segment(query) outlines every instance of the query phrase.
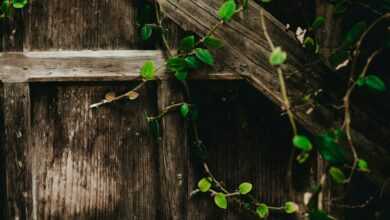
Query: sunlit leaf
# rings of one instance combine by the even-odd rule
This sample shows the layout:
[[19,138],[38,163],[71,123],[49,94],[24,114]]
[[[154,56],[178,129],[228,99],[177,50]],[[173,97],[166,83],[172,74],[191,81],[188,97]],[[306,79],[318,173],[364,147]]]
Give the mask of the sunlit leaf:
[[228,0],[222,5],[218,11],[218,17],[222,20],[226,22],[230,21],[233,16],[234,15],[237,8],[237,6],[234,0]]
[[299,211],[299,207],[298,204],[297,204],[293,202],[289,201],[290,202],[286,202],[284,208],[284,209],[287,214],[297,213],[295,212]]
[[329,169],[329,173],[333,180],[337,183],[341,184],[345,183],[346,179],[346,177],[342,170],[336,167],[332,167]]
[[186,103],[185,103],[181,105],[180,110],[181,115],[183,118],[187,118],[187,117],[190,112],[190,108],[188,104]]
[[151,36],[153,32],[153,30],[151,26],[149,25],[144,25],[141,29],[141,38],[144,40],[148,40]]
[[21,8],[25,7],[25,5],[29,2],[26,0],[15,0],[11,1],[13,2],[13,7],[17,9],[21,9]]
[[150,80],[154,79],[155,71],[155,65],[153,61],[146,61],[141,68],[141,76],[146,80]]
[[214,197],[214,201],[217,206],[222,209],[227,209],[228,203],[227,204],[227,199],[225,195],[226,194],[221,193],[217,193]]
[[244,195],[250,193],[253,187],[254,186],[250,183],[246,182],[242,183],[241,183],[239,187],[239,190],[240,194]]
[[269,214],[269,209],[267,205],[263,203],[261,204],[256,208],[256,212],[259,217],[262,218],[266,218]]
[[269,61],[271,65],[280,65],[284,63],[286,61],[287,57],[287,53],[282,50],[281,47],[276,47],[272,52],[269,58]]
[[367,172],[371,171],[369,170],[367,161],[363,160],[364,159],[359,159],[357,162],[357,167],[358,167],[360,171]]
[[206,49],[201,48],[197,48],[195,51],[195,53],[196,57],[204,63],[209,65],[213,65],[214,63],[214,58],[212,54]]
[[309,139],[305,136],[301,135],[295,135],[293,139],[293,145],[297,148],[304,151],[308,151],[312,150],[312,144]]
[[210,181],[209,182],[209,178],[202,178],[198,183],[198,187],[201,192],[206,192],[210,190],[208,189],[210,189],[212,185]]

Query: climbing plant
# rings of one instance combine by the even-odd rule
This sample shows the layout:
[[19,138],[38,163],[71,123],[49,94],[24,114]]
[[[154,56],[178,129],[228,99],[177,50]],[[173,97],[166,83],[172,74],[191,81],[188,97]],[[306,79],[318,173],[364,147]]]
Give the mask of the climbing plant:
[[[296,158],[297,163],[304,164],[315,148],[327,163],[327,169],[320,181],[311,191],[309,200],[304,204],[300,204],[294,201],[288,201],[281,206],[276,206],[259,201],[252,194],[256,189],[250,182],[243,182],[234,189],[229,189],[213,174],[207,163],[207,149],[199,135],[197,123],[198,110],[191,98],[191,92],[187,84],[187,78],[194,71],[206,66],[213,66],[216,62],[213,51],[224,46],[222,40],[214,36],[214,32],[232,20],[238,14],[248,9],[248,0],[226,0],[216,12],[219,20],[205,35],[199,38],[195,35],[188,35],[181,39],[176,50],[173,50],[166,36],[167,28],[164,24],[165,17],[159,10],[156,2],[156,20],[151,18],[151,5],[146,6],[143,14],[149,15],[139,19],[139,28],[141,39],[147,41],[156,34],[161,38],[166,50],[167,58],[164,64],[158,66],[152,61],[145,62],[140,69],[140,75],[141,83],[133,89],[117,97],[113,92],[108,93],[102,101],[90,106],[94,108],[123,99],[136,100],[139,96],[138,91],[147,83],[152,80],[163,71],[170,73],[174,78],[182,83],[186,96],[186,101],[169,105],[156,116],[146,115],[146,119],[155,136],[159,137],[159,121],[166,115],[172,112],[177,112],[191,124],[192,143],[199,160],[202,164],[205,176],[200,179],[191,195],[202,193],[209,194],[217,207],[223,209],[229,208],[229,203],[237,203],[244,209],[260,218],[265,218],[275,211],[290,214],[299,213],[307,215],[311,220],[335,219],[316,205],[318,197],[324,187],[324,178],[329,177],[337,184],[350,184],[355,172],[370,172],[369,166],[363,155],[358,154],[351,132],[351,120],[350,105],[352,93],[357,89],[366,87],[377,92],[386,92],[386,86],[380,76],[369,72],[369,68],[373,61],[385,48],[390,46],[389,42],[374,50],[368,57],[361,69],[358,64],[361,54],[362,47],[369,33],[379,24],[390,17],[390,1],[384,0],[379,4],[374,5],[364,4],[359,1],[337,0],[330,1],[335,6],[335,14],[344,14],[354,5],[365,8],[377,18],[370,24],[365,21],[360,21],[352,25],[346,33],[340,47],[333,50],[332,54],[326,62],[330,64],[334,71],[350,69],[350,75],[345,94],[342,99],[343,119],[343,124],[331,130],[316,135],[316,141],[312,140],[297,127],[294,109],[294,104],[290,99],[283,68],[289,56],[279,45],[275,45],[264,20],[263,12],[258,15],[268,44],[272,51],[269,56],[269,64],[273,66],[278,77],[283,108],[286,112],[292,129],[291,145],[298,152]],[[328,18],[319,16],[303,28],[297,32],[297,40],[307,52],[320,57],[321,44],[316,37],[316,32],[324,26]],[[261,0],[260,4],[272,4],[270,0]],[[353,155],[352,161],[347,158],[348,151]],[[309,95],[306,99],[312,99]]]
[[15,10],[24,8],[28,3],[28,0],[3,0],[0,7],[0,18],[5,18],[11,16],[12,14]]

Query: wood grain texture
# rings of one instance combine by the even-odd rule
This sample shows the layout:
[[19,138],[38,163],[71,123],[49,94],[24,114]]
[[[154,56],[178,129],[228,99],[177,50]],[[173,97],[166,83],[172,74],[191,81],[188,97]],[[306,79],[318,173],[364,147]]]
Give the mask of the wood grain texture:
[[[188,197],[189,193],[188,186],[188,170],[189,150],[186,125],[184,119],[180,117],[180,115],[177,110],[176,112],[166,115],[161,121],[161,138],[159,146],[159,163],[160,187],[161,195],[160,204],[162,212],[161,213],[160,219],[173,220],[179,220],[186,219],[187,213]],[[176,103],[183,102],[183,89],[179,82],[175,81],[162,81],[158,83],[157,93],[159,112],[163,111],[168,106]]]
[[[267,12],[264,12],[267,27],[275,45],[281,46],[289,55],[287,62],[284,67],[290,99],[295,103],[300,101],[306,94],[322,90],[321,96],[315,100],[315,108],[313,114],[306,114],[306,109],[292,108],[298,120],[305,128],[316,134],[333,127],[338,127],[341,123],[338,119],[342,113],[326,103],[337,103],[343,92],[340,88],[344,88],[343,82],[337,76],[326,74],[330,72],[325,66],[312,60],[293,37],[291,33],[287,32],[283,25]],[[260,13],[261,7],[249,0],[249,9],[245,17],[237,17],[223,27],[216,30],[215,36],[221,38],[225,46],[218,52],[223,54],[222,61],[235,72],[247,79],[251,84],[281,107],[282,100],[279,90],[278,79],[274,69],[267,61],[271,51],[264,36],[264,32],[260,22]],[[385,147],[387,143],[380,141],[380,137],[387,137],[390,133],[390,129],[378,121],[374,119],[372,114],[353,105],[352,110],[354,125],[353,135],[360,154],[364,155],[373,168],[372,180],[379,184],[383,183],[390,174],[386,168],[390,165],[390,157]],[[159,2],[165,14],[186,30],[195,32],[199,35],[203,35],[218,22],[216,11],[223,1],[211,0],[203,0],[199,1],[191,0],[186,1],[166,0],[160,0]],[[369,132],[361,129],[368,126],[376,128],[376,132]]]
[[139,100],[132,102],[126,101],[94,110],[89,110],[89,104],[101,98],[107,92],[113,89],[125,91],[128,87],[123,84],[113,83],[100,85],[84,84],[32,84],[32,150],[28,156],[31,162],[34,209],[39,219],[156,219],[158,193],[157,152],[156,145],[149,133],[147,124],[144,115],[144,111],[152,113],[156,111],[155,98],[152,88],[142,90]]
[[[0,81],[15,82],[49,82],[106,81],[123,81],[140,80],[140,70],[145,61],[154,61],[157,69],[161,67],[161,71],[157,72],[156,79],[163,80],[172,79],[173,75],[164,74],[165,62],[161,51],[155,50],[150,51],[144,50],[104,50],[96,51],[85,50],[81,51],[59,51],[55,52],[51,51],[12,53],[12,52],[0,54]],[[238,75],[227,70],[219,69],[206,74],[202,71],[195,72],[191,74],[190,79],[207,79],[214,80],[218,79],[229,80],[238,80],[243,79]]]
[[102,48],[106,49],[133,48],[137,47],[136,14],[135,1],[127,0],[113,0],[109,1],[93,0],[87,1],[71,0],[67,1],[55,0],[32,0],[29,5],[24,15],[25,27],[25,36],[23,44],[23,48],[27,50],[42,50],[50,48],[61,49],[83,49],[87,48],[92,49]]
[[[290,198],[286,178],[288,163],[292,147],[289,138],[291,134],[287,118],[281,115],[279,110],[275,105],[249,85],[243,82],[219,82],[203,83],[199,82],[190,82],[191,87],[195,101],[199,108],[199,125],[200,135],[209,152],[207,161],[216,178],[223,182],[230,191],[234,191],[241,182],[252,182],[254,187],[252,194],[260,201],[271,205],[278,206],[289,200],[302,201],[305,190],[309,183],[313,182],[311,171],[308,165],[315,162],[314,158],[308,162],[307,166],[299,166],[295,167],[294,184],[294,190]],[[189,202],[188,220],[200,220],[217,219],[222,220],[259,219],[255,216],[249,215],[243,208],[238,207],[229,202],[229,207],[227,211],[217,208],[209,194],[200,194],[195,195]],[[190,171],[189,185],[193,190],[200,178],[204,176],[199,167]],[[269,219],[292,219],[292,217],[273,212]]]
[[31,161],[29,155],[31,153],[30,136],[31,123],[30,106],[30,89],[28,83],[14,84],[9,84],[7,83],[3,85],[4,97],[8,97],[4,101],[3,110],[4,118],[5,140],[6,166],[6,187],[7,203],[4,207],[8,207],[7,212],[7,219],[37,219],[33,210],[34,203],[32,199],[31,170]]

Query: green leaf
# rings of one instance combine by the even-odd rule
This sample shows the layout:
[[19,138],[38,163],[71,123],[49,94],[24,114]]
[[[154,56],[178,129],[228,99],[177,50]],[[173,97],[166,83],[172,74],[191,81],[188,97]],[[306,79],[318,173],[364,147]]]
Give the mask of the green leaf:
[[337,183],[342,184],[346,182],[346,177],[342,170],[338,169],[340,168],[335,167],[331,167],[329,171],[329,173],[334,181]]
[[153,32],[153,30],[151,26],[149,25],[144,25],[141,29],[141,36],[142,40],[148,40],[151,36]]
[[318,136],[317,139],[318,150],[324,160],[325,160],[332,164],[340,164],[345,162],[346,160],[346,154],[345,149],[339,144],[342,142],[342,138],[345,135],[341,135],[334,132],[336,131],[329,131],[331,132],[326,132]]
[[154,78],[155,70],[155,66],[153,61],[146,61],[141,68],[141,76],[146,80],[152,80]]
[[312,150],[312,144],[309,139],[305,136],[301,135],[295,135],[293,139],[293,145],[297,148],[304,151],[308,151]]
[[149,131],[150,131],[152,136],[157,140],[160,138],[160,125],[158,120],[153,120],[148,117],[147,113],[145,113],[145,116],[147,120],[148,124]]
[[214,63],[214,58],[212,54],[206,49],[201,48],[197,48],[195,51],[195,53],[196,57],[204,63],[212,66]]
[[365,77],[365,85],[370,88],[377,91],[382,92],[386,90],[386,88],[385,84],[382,80],[382,79],[375,75],[367,75],[369,76]]
[[357,167],[358,167],[360,171],[367,172],[369,172],[370,171],[368,167],[368,163],[364,160],[363,159],[359,159],[357,162]]
[[218,49],[222,47],[223,47],[223,43],[217,38],[210,36],[209,36],[205,38],[204,42],[205,46],[209,47],[210,48]]
[[366,22],[362,21],[355,24],[353,26],[346,35],[345,39],[344,40],[344,44],[348,46],[350,46],[357,42],[358,41],[360,37],[364,32],[367,27],[367,26]]
[[322,210],[314,210],[309,213],[309,219],[312,220],[331,220],[333,219],[329,217],[327,213]]
[[225,22],[229,22],[235,13],[237,6],[234,0],[228,0],[222,5],[218,11],[218,17]]
[[316,46],[316,44],[313,38],[309,37],[306,37],[303,43],[303,46],[308,49],[312,51],[314,51]]
[[270,56],[269,61],[271,65],[279,65],[284,64],[287,58],[287,53],[282,50],[281,47],[276,47],[272,52]]
[[261,0],[261,2],[266,3],[268,3],[272,1],[273,0]]
[[17,9],[20,9],[24,7],[28,2],[27,0],[13,0],[13,7]]
[[228,204],[227,201],[225,194],[221,193],[217,193],[214,197],[214,201],[217,206],[222,209],[227,209]]
[[239,186],[239,191],[241,195],[245,195],[252,191],[253,185],[251,183],[245,182],[243,184],[242,182]]
[[210,190],[212,184],[211,183],[208,178],[202,178],[198,183],[198,187],[201,192],[205,192],[209,191],[209,188]]
[[193,35],[189,36],[188,36],[182,39],[179,44],[179,50],[185,51],[189,51],[192,50],[195,45],[195,36]]
[[185,58],[185,61],[188,67],[192,69],[198,69],[201,65],[201,64],[195,56],[189,56]]
[[267,205],[263,203],[262,204],[258,204],[260,205],[256,208],[256,212],[260,218],[266,218],[269,214],[269,209]]
[[323,16],[318,16],[314,21],[311,26],[313,30],[314,29],[315,30],[320,28],[324,26],[325,22],[325,17]]
[[175,74],[176,79],[181,80],[179,81],[183,81],[187,79],[188,73],[187,71],[176,71]]
[[297,157],[298,158],[296,158],[299,164],[304,164],[302,163],[306,162],[310,155],[308,152],[303,151],[303,152],[300,153]]
[[187,118],[188,115],[190,111],[190,108],[188,104],[186,103],[185,103],[181,105],[180,110],[181,115],[183,118]]
[[167,60],[167,69],[172,72],[183,72],[187,71],[187,63],[184,58],[180,57],[172,57]]
[[1,5],[1,11],[4,16],[8,16],[10,12],[10,5],[8,0],[3,0],[2,4]]
[[284,208],[285,212],[288,214],[297,213],[295,212],[299,211],[299,207],[296,203],[289,201],[290,202],[286,202]]

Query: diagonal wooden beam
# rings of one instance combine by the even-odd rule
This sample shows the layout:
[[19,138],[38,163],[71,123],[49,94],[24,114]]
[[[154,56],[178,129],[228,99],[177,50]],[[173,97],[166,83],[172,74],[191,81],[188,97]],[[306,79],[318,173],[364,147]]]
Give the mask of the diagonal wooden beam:
[[[275,45],[280,46],[288,53],[288,62],[283,67],[286,75],[289,95],[294,104],[302,100],[305,95],[321,91],[320,96],[316,99],[314,111],[308,115],[305,106],[295,106],[293,110],[299,123],[310,131],[317,134],[330,128],[340,126],[341,122],[342,111],[331,106],[332,103],[339,103],[344,92],[345,88],[343,81],[332,75],[330,70],[318,60],[308,56],[306,52],[291,33],[287,31],[284,25],[268,13],[264,12],[267,27]],[[215,36],[223,40],[224,46],[217,54],[224,54],[218,60],[244,78],[252,85],[278,105],[283,106],[277,75],[274,68],[268,62],[268,58],[271,52],[264,35],[260,20],[261,7],[253,1],[249,1],[249,10],[213,32]],[[390,156],[384,146],[390,143],[384,139],[390,135],[390,129],[374,119],[373,115],[353,105],[354,124],[353,135],[360,155],[369,161],[373,171],[372,179],[378,183],[383,183],[390,173],[386,167],[390,166]],[[161,8],[166,15],[185,30],[194,32],[203,37],[218,21],[217,11],[224,0],[188,0],[184,1],[172,0],[158,0]],[[365,131],[364,129],[371,126],[375,127],[376,131]]]
[[[53,82],[76,81],[122,81],[139,80],[139,71],[143,63],[148,60],[154,60],[157,66],[163,66],[165,61],[161,51],[155,50],[151,51],[129,50],[117,50],[113,51],[105,50],[100,51],[53,51],[31,52],[14,52],[0,54],[0,81],[15,82]],[[214,71],[209,74],[200,73],[198,74],[191,74],[191,79],[226,80],[234,80],[241,79],[241,77],[228,71]],[[156,78],[160,80],[164,80],[170,78],[165,74],[160,73]]]

